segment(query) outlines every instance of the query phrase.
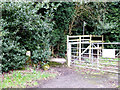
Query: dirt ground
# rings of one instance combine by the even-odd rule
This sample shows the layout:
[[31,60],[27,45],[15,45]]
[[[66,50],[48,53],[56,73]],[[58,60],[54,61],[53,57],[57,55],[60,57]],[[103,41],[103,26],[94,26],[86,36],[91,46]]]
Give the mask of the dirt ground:
[[85,73],[88,72],[84,69],[85,70],[81,69],[77,70],[75,68],[61,67],[52,67],[54,68],[50,68],[57,71],[58,73],[59,71],[59,75],[55,78],[47,80],[38,81],[39,84],[40,85],[34,88],[114,88],[118,87],[118,75],[116,74],[112,75],[114,74],[100,74],[96,75],[98,74],[94,75],[89,73]]

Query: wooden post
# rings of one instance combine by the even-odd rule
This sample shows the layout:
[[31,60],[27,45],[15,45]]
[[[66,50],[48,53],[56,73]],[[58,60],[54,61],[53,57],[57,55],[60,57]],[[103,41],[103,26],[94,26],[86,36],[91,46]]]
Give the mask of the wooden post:
[[81,64],[81,37],[79,37],[79,60]]
[[71,44],[69,42],[68,46],[68,50],[67,54],[68,58],[68,67],[70,67],[71,59]]
[[28,56],[28,61],[27,59],[26,63],[31,66],[32,64],[31,57],[31,53],[32,52],[28,51],[26,52],[26,56]]

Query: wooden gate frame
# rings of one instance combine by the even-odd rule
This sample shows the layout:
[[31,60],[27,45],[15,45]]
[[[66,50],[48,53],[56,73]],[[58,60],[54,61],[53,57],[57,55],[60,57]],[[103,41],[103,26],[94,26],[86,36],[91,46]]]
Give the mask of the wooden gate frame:
[[[81,50],[82,46],[81,43],[90,43],[89,50],[89,60],[91,57],[91,50],[92,46],[90,45],[94,42],[97,43],[103,43],[104,42],[104,38],[103,35],[81,35],[71,36],[67,35],[67,54],[68,62],[68,66],[70,66],[70,61],[71,53],[70,55],[71,47],[70,43],[72,42],[76,42],[74,43],[78,42],[79,44],[80,45],[76,47],[80,50],[78,51],[79,53],[79,58],[81,62],[81,55],[82,51]],[[98,40],[94,40],[92,39],[93,37],[97,37],[95,38],[99,37],[102,38]],[[102,44],[102,48],[104,48],[104,45]],[[87,48],[84,52],[83,50],[83,53],[87,50]],[[85,38],[89,38],[90,39],[85,39]],[[75,39],[76,38],[78,39]]]
[[[67,36],[67,52],[68,66],[69,68],[71,65],[71,55],[72,57],[71,52],[72,48],[71,50],[72,47],[70,46],[76,44],[80,46],[75,46],[78,50],[79,48],[79,53],[77,57],[78,57],[79,60],[81,60],[81,53],[83,53],[87,50],[89,49],[89,53],[88,53],[89,55],[89,58],[91,58],[91,54],[89,54],[90,53],[92,53],[90,51],[92,50],[93,52],[93,49],[96,49],[97,51],[97,61],[100,61],[98,60],[99,58],[99,51],[103,49],[104,49],[104,45],[108,45],[106,44],[112,45],[113,44],[120,45],[120,42],[117,42],[105,43],[103,40],[103,36],[99,36],[99,37],[102,37],[102,40],[100,41],[93,41],[91,37],[93,36],[94,38],[95,36],[98,37],[98,36],[94,35],[81,35],[77,36]],[[88,46],[83,52],[81,51],[82,47],[82,44],[89,44],[89,48]],[[84,41],[83,39],[85,37],[90,37],[90,38],[89,42],[88,40]],[[115,49],[119,51],[116,55],[118,55],[116,56],[120,55],[120,49]],[[120,73],[119,72],[109,71],[108,69],[108,72]],[[94,48],[93,47],[94,43],[96,45],[98,45]],[[69,39],[71,38],[78,38],[76,39]],[[99,69],[98,67],[100,66],[98,64],[97,67]],[[82,36],[83,38],[81,38]],[[92,58],[93,60],[93,57]]]

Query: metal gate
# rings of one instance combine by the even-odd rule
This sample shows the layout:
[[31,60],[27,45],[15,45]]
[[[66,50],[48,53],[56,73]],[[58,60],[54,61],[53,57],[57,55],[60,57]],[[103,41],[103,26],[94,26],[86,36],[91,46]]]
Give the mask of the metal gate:
[[[120,61],[120,43],[110,43],[96,42],[92,42],[92,39],[91,42],[86,42],[85,40],[81,42],[82,41],[75,41],[75,39],[73,39],[73,41],[68,38],[67,43],[67,50],[68,62],[68,66],[72,66],[81,67],[95,69],[105,71],[118,73],[119,71],[118,67],[119,68],[118,64]],[[112,45],[116,47],[117,48],[112,47],[114,48],[109,48],[110,45]],[[69,35],[68,37],[70,37]],[[76,37],[78,37],[77,35]]]

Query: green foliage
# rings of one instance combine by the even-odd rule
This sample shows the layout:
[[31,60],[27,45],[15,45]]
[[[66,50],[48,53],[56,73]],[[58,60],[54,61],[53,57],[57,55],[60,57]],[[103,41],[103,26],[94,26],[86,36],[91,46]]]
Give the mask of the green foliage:
[[106,37],[109,39],[106,41],[113,41],[111,42],[115,41],[113,42],[117,41],[115,42],[120,42],[120,14],[119,16],[120,11],[120,9],[119,11],[120,5],[119,6],[120,2],[110,2],[108,3],[107,4],[107,11],[108,13],[106,15],[106,22],[109,23],[114,23],[111,25],[115,27],[110,28],[107,32],[106,34],[108,34],[105,36],[109,35],[109,37]]
[[[3,54],[2,63],[3,67],[2,68],[3,71],[7,71],[13,69],[18,69],[25,65],[26,59],[27,58],[25,54],[28,50],[32,52],[32,54],[31,58],[33,63],[37,63],[40,61],[44,61],[48,60],[51,53],[50,54],[49,45],[49,38],[50,34],[49,34],[52,30],[53,22],[52,24],[51,20],[53,16],[52,12],[56,9],[57,5],[55,5],[52,3],[42,3],[22,2],[16,3],[18,2],[12,2],[10,3],[4,2],[0,5],[2,5],[2,20],[1,18],[2,26],[2,31],[1,29],[2,35],[2,43],[2,50]],[[43,12],[39,10],[44,9],[44,12]],[[45,15],[41,15],[44,14],[45,12]]]
[[71,22],[71,18],[72,18],[74,11],[73,13],[74,9],[74,4],[72,3],[68,3],[64,2],[66,3],[61,3],[61,4],[54,13],[54,17],[53,19],[55,22],[55,26],[54,24],[53,30],[51,34],[52,38],[51,36],[51,42],[50,40],[51,45],[53,48],[54,54],[58,57],[65,57],[66,45],[66,39],[68,38],[66,38],[68,34],[69,30],[69,23]]
[[3,38],[2,48],[3,52],[2,64],[3,66],[2,71],[7,71],[11,69],[17,69],[22,68],[26,61],[26,59],[25,52],[27,50],[22,47],[19,47],[19,43],[15,41],[14,41],[10,43],[8,40],[8,39]]
[[120,38],[119,31],[120,33],[120,29],[119,27],[120,25],[119,20],[120,16],[119,15],[120,12],[119,7],[120,9],[119,5],[120,3],[118,2],[109,2],[105,3],[101,2],[92,2],[88,3],[82,3],[84,4],[77,3],[76,6],[77,7],[75,11],[76,11],[75,14],[75,19],[72,30],[72,35],[78,35],[82,34],[83,24],[84,20],[87,23],[85,27],[85,34],[102,35],[104,35],[104,38],[106,42],[119,42]]
[[108,3],[96,2],[82,3],[84,4],[79,3],[65,2],[58,3],[58,2],[51,3],[27,2],[2,2],[1,4],[0,2],[2,9],[2,19],[0,19],[0,20],[2,27],[0,27],[0,36],[2,36],[2,39],[0,39],[0,44],[2,49],[0,53],[4,53],[0,57],[2,60],[2,70],[4,71],[8,71],[12,69],[18,69],[23,67],[26,63],[27,58],[29,58],[25,56],[26,51],[31,51],[32,55],[31,54],[32,63],[39,64],[37,63],[41,61],[42,65],[43,64],[48,60],[50,56],[52,50],[52,56],[61,57],[65,57],[66,51],[66,35],[81,35],[83,31],[83,24],[84,20],[87,23],[85,27],[85,34],[89,34],[102,35],[103,33],[105,41],[109,42],[110,41],[115,41],[119,42],[120,40],[120,36],[119,31],[120,33],[119,12],[120,14],[119,6],[119,2],[110,2]]

